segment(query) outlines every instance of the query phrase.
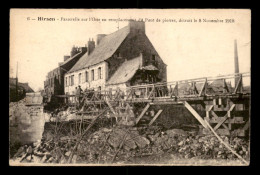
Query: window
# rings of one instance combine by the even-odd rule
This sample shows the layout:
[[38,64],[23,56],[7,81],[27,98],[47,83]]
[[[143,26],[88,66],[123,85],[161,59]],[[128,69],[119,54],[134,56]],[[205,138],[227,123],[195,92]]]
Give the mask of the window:
[[72,75],[71,78],[71,86],[75,85],[74,84],[74,75]]
[[155,55],[152,55],[152,61],[155,61]]
[[79,73],[78,78],[78,84],[81,84],[81,73]]
[[94,81],[94,68],[91,72],[91,80]]
[[86,71],[85,74],[85,81],[88,82],[88,71]]
[[67,80],[67,76],[65,79],[65,87],[69,86],[68,85]]
[[98,69],[98,79],[102,79],[103,78],[102,75],[102,70],[100,66]]
[[151,61],[154,66],[158,66],[158,65],[155,59],[156,59],[156,56],[154,55],[152,55],[152,61]]

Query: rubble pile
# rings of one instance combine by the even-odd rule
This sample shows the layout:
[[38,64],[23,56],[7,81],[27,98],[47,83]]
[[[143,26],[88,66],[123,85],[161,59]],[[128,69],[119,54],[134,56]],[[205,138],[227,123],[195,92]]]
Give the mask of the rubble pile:
[[[204,159],[237,159],[233,154],[212,135],[200,135],[193,131],[188,132],[181,129],[172,129],[163,131],[163,129],[158,127],[137,127],[115,126],[117,127],[105,128],[101,128],[88,134],[79,140],[77,136],[63,136],[54,141],[54,139],[48,140],[43,139],[39,142],[29,145],[25,145],[20,148],[14,157],[15,161],[23,162],[46,163],[68,163],[69,157],[72,156],[71,163],[101,164],[122,163],[132,163],[134,158],[139,157],[159,155],[164,153],[173,154],[183,158],[189,159],[194,157],[198,157]],[[238,137],[230,138],[223,136],[222,139],[226,142],[228,142],[235,151],[244,158],[249,159],[249,150],[248,142]],[[76,150],[74,152],[75,145],[79,142]]]
[[89,116],[85,115],[83,116],[79,114],[77,112],[79,111],[74,107],[61,107],[59,108],[58,108],[53,111],[48,111],[46,110],[44,114],[46,114],[46,122],[61,122],[75,120],[79,120],[83,117],[83,119],[92,119],[93,117],[94,116]]
[[13,102],[9,103],[9,121],[10,143],[10,153],[11,157],[17,150],[17,146],[34,142],[41,139],[44,128],[45,120],[43,116],[43,107],[41,106],[26,106],[26,102],[25,99],[23,99],[17,102]]

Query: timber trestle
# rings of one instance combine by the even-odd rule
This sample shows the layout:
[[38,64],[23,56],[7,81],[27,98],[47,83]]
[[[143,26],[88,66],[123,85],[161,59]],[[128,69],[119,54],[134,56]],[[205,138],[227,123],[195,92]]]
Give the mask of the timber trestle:
[[[216,132],[226,135],[230,135],[232,131],[237,131],[237,135],[243,136],[249,127],[250,115],[250,99],[251,95],[250,84],[250,73],[240,73],[238,74],[234,74],[215,77],[210,77],[186,80],[170,82],[132,86],[125,89],[104,90],[104,91],[97,90],[87,91],[83,93],[80,97],[76,97],[75,95],[60,95],[59,97],[66,98],[68,103],[76,105],[80,113],[92,113],[106,107],[110,108],[107,117],[116,117],[117,121],[125,114],[126,118],[130,115],[134,118],[135,125],[139,124],[142,119],[146,116],[150,116],[148,123],[149,126],[154,124],[160,117],[164,113],[164,109],[153,109],[153,106],[157,106],[170,105],[174,106],[181,105],[192,114],[201,125],[207,129],[206,120]],[[75,103],[75,98],[79,99],[79,102]]]

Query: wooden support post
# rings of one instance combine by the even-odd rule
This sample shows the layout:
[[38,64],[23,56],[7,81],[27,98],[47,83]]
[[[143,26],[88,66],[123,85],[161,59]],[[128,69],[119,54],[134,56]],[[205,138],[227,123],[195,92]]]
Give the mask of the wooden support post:
[[229,131],[230,130],[224,122],[222,125],[225,129]]
[[222,99],[220,97],[218,100],[218,104],[221,105],[222,105]]
[[138,123],[143,116],[150,106],[150,103],[148,103],[141,113],[136,120],[136,125]]
[[172,95],[176,96],[174,91],[175,91],[176,84],[175,86],[172,90],[172,86],[170,84],[170,92],[169,97],[172,97]]
[[117,114],[116,113],[113,108],[109,101],[107,99],[106,102],[113,114]]
[[231,111],[234,109],[235,105],[236,104],[232,104],[232,105],[228,111],[227,113],[229,118],[231,118]]
[[202,125],[204,128],[207,128],[207,126],[205,122],[201,116],[197,113],[187,101],[184,101],[183,103],[184,105],[191,113]]
[[132,94],[132,89],[131,87],[129,94],[127,96],[126,101]]
[[219,118],[214,111],[211,111],[211,113],[216,119]]
[[214,128],[215,132],[227,119],[227,116],[225,115],[220,121]]
[[242,75],[240,75],[239,79],[234,90],[233,94],[236,94],[239,88],[240,93],[242,90]]
[[152,88],[152,89],[148,97],[147,96],[148,100],[152,95],[154,92],[155,88],[154,84]]
[[148,87],[146,86],[145,98],[149,97],[148,96]]
[[198,94],[198,91],[196,87],[196,82],[192,82],[192,94],[194,95]]
[[209,112],[212,110],[213,106],[214,105],[210,105],[210,108],[209,106],[207,110],[206,108],[206,118],[209,119],[210,117],[209,116]]
[[213,99],[213,103],[214,107],[216,104],[217,106],[216,99]]
[[[229,118],[230,120],[231,114],[230,116],[230,112],[234,109],[235,105],[234,103],[228,111],[227,114],[223,117],[222,118],[219,122],[214,128],[214,130],[216,130]],[[231,128],[231,122],[229,121],[229,131]]]
[[223,93],[229,93],[229,88],[228,87],[225,79],[223,79],[224,83],[223,81],[224,85],[224,88],[225,92]]
[[199,97],[200,95],[201,97],[204,90],[204,95],[206,95],[206,91],[205,93],[206,89],[207,79],[206,79],[199,94]]
[[163,110],[159,110],[151,121],[150,121],[149,125],[150,127],[153,123],[159,116]]
[[249,127],[249,119],[244,126],[243,129],[243,130],[247,130]]
[[228,121],[228,127],[230,131],[232,128],[231,122],[231,118],[229,118]]

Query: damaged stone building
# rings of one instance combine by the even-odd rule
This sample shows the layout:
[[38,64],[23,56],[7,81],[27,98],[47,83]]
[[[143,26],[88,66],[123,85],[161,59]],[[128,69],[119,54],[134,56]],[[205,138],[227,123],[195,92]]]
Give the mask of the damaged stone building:
[[167,66],[163,61],[146,35],[145,30],[145,22],[129,21],[129,25],[109,35],[101,34],[97,35],[97,45],[96,47],[94,41],[91,41],[94,47],[95,47],[92,52],[85,53],[79,60],[65,75],[65,94],[73,94],[76,87],[80,85],[83,90],[87,89],[102,90],[114,89],[118,88],[123,89],[129,86],[154,83],[167,81]]
[[69,71],[76,63],[82,55],[84,55],[87,51],[87,47],[77,47],[73,46],[71,51],[70,55],[65,55],[64,58],[64,62],[59,63],[58,67],[49,72],[48,73],[44,82],[44,92],[47,96],[56,95],[63,95],[64,93],[64,77],[65,73]]

